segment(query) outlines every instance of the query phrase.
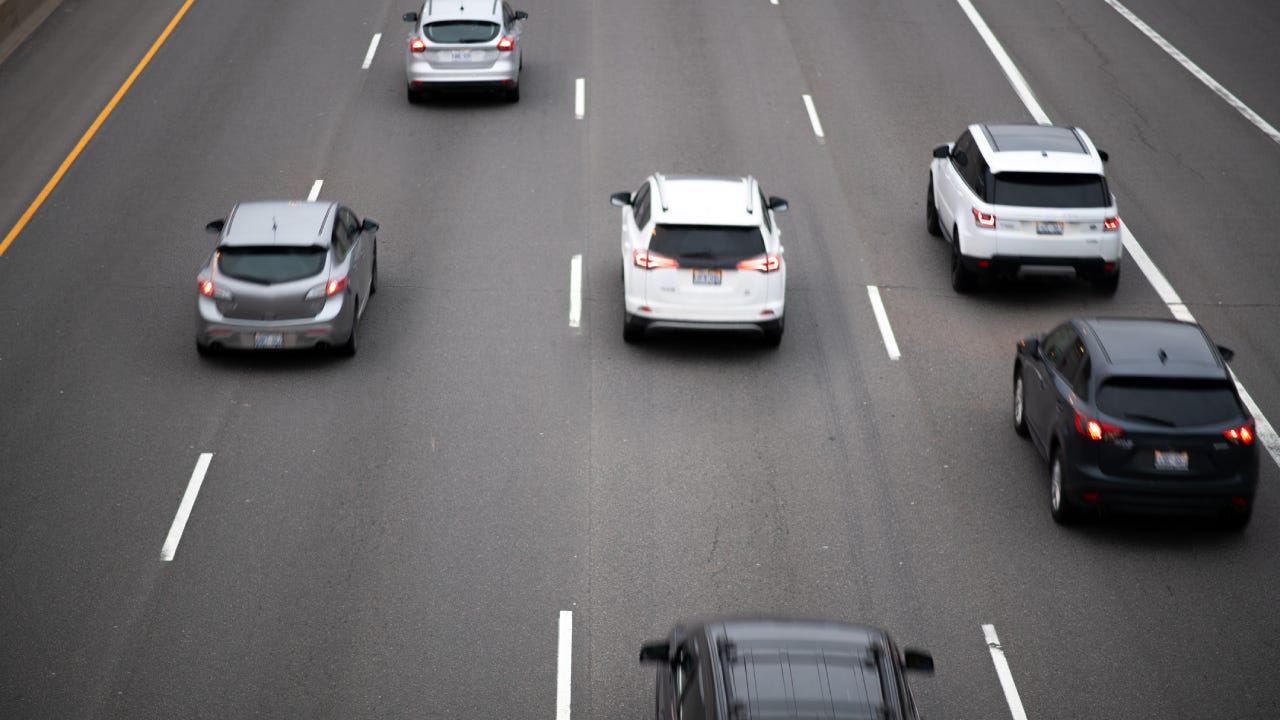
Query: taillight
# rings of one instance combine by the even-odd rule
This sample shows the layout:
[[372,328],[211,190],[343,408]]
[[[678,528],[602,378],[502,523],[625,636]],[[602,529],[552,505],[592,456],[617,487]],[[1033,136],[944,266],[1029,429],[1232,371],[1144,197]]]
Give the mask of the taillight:
[[332,296],[344,290],[347,286],[347,276],[343,276],[339,278],[329,280],[325,287],[325,294],[328,296]]
[[509,36],[503,36],[499,41],[496,48],[500,51],[509,51],[513,50],[514,46],[513,38]]
[[1122,428],[1114,425],[1090,418],[1077,410],[1074,415],[1076,429],[1082,435],[1094,441],[1113,440],[1121,436],[1124,432]]
[[1249,421],[1240,426],[1224,431],[1224,436],[1229,440],[1235,443],[1243,445],[1248,445],[1252,443],[1255,433],[1255,421],[1251,418]]
[[737,268],[741,270],[752,270],[767,273],[779,270],[781,266],[781,259],[779,255],[771,254],[742,260],[737,264]]
[[199,290],[201,294],[208,297],[212,297],[214,293],[214,283],[209,279],[200,279],[198,285]]
[[426,42],[420,37],[414,37],[410,44],[411,53],[421,53],[426,51]]
[[992,214],[983,213],[978,208],[974,207],[972,211],[975,219],[975,223],[980,227],[989,228],[994,228],[996,224],[996,217]]
[[1120,226],[1120,218],[1117,216],[1105,218],[1103,223],[1105,230],[1118,230]]
[[633,255],[634,264],[645,269],[674,268],[679,267],[676,260],[662,255],[645,250],[634,250]]
[[221,300],[228,300],[232,299],[231,293],[227,290],[221,287],[216,286],[212,280],[202,274],[197,277],[198,289],[201,295]]

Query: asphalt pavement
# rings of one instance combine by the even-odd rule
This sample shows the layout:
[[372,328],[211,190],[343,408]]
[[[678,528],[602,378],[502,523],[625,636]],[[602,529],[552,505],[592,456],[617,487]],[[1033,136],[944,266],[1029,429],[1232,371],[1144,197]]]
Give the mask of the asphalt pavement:
[[[872,623],[935,655],[937,673],[911,679],[925,718],[1053,718],[1278,718],[1280,475],[1266,451],[1252,525],[1239,535],[1192,522],[1123,519],[1062,529],[1049,518],[1047,467],[1010,424],[1013,344],[1078,314],[1169,317],[1171,307],[1130,253],[1114,298],[1063,278],[1029,278],[963,297],[949,289],[947,246],[924,231],[929,152],[973,122],[1034,119],[959,2],[520,0],[529,17],[520,103],[468,96],[409,106],[402,72],[408,5],[332,0],[66,0],[0,69],[0,279],[0,718],[650,718],[654,671],[637,663],[638,647],[684,617],[769,614]],[[1237,351],[1232,367],[1265,418],[1280,422],[1280,253],[1276,249],[1280,145],[1105,1],[972,0],[1050,119],[1083,127],[1112,157],[1107,168],[1126,228],[1210,336]],[[788,266],[787,334],[777,351],[740,338],[694,335],[623,344],[618,211],[607,200],[655,171],[751,174],[792,206],[780,219]],[[302,354],[198,358],[192,344],[195,273],[215,241],[202,227],[244,199],[306,198],[311,191],[379,221],[379,280],[355,359]],[[1264,0],[1128,0],[1122,5],[1266,122],[1280,124],[1280,10]],[[202,453],[212,456],[172,560],[160,555]],[[984,625],[996,632],[1014,684],[1001,682]],[[892,357],[871,297],[880,297],[900,356]],[[168,27],[170,33],[123,95],[116,93]]]

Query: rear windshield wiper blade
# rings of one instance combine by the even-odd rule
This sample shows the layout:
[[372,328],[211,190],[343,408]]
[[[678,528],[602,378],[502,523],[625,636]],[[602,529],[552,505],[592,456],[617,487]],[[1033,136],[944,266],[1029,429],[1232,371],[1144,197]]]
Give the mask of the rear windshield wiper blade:
[[1167,419],[1148,415],[1124,413],[1125,418],[1143,421],[1168,427],[1176,427],[1177,424]]
[[678,256],[682,258],[690,258],[713,259],[719,256],[715,253],[702,251],[702,252],[679,253]]

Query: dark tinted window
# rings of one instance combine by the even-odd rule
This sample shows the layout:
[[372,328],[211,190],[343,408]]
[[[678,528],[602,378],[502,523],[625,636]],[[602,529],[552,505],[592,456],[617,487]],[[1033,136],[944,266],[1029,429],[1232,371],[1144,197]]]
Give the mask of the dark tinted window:
[[980,197],[985,196],[982,186],[984,163],[970,133],[967,131],[962,134],[953,147],[952,156],[954,165],[957,171],[971,189]]
[[487,42],[497,37],[500,29],[499,25],[490,22],[461,20],[463,21],[446,21],[431,23],[425,26],[427,38],[433,42],[440,43],[454,43],[467,44]]
[[681,265],[695,267],[731,267],[741,260],[765,254],[764,242],[759,226],[657,225],[648,249],[659,254],[677,259]]
[[635,194],[633,200],[634,214],[635,222],[638,228],[643,228],[649,221],[651,208],[650,199],[649,183],[646,181]]
[[223,274],[241,280],[263,284],[281,283],[315,276],[323,269],[326,257],[326,249],[318,247],[270,247],[222,247],[218,253],[218,267]]
[[1232,388],[1228,383],[1220,381],[1174,380],[1163,378],[1122,378],[1108,381],[1099,389],[1097,403],[1100,410],[1117,418],[1127,418],[1175,427],[1206,425],[1238,420],[1243,415]]
[[759,207],[766,230],[772,233],[773,229],[770,219],[770,211],[768,206],[768,202],[761,189],[758,196]]
[[995,204],[1019,206],[1064,208],[1071,207],[1105,207],[1110,205],[1110,198],[1104,179],[1099,175],[1055,173],[1006,173],[994,174],[994,185],[991,202]]

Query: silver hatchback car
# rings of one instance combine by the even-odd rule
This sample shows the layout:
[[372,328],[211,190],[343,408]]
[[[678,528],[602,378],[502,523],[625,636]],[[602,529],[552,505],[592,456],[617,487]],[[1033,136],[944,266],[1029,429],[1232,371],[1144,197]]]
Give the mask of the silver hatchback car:
[[210,222],[205,229],[220,235],[218,244],[197,277],[196,316],[196,349],[203,357],[221,349],[336,348],[345,355],[356,354],[358,329],[368,298],[376,291],[378,223],[370,219],[359,220],[352,210],[336,203],[289,201],[239,203],[227,218]]
[[430,91],[499,91],[510,103],[519,101],[519,85],[522,66],[522,39],[527,12],[513,10],[505,0],[442,0],[437,7],[435,0],[427,0],[420,12],[406,13],[402,19],[415,24],[415,31],[409,36],[406,53],[407,96],[410,103],[421,102]]

